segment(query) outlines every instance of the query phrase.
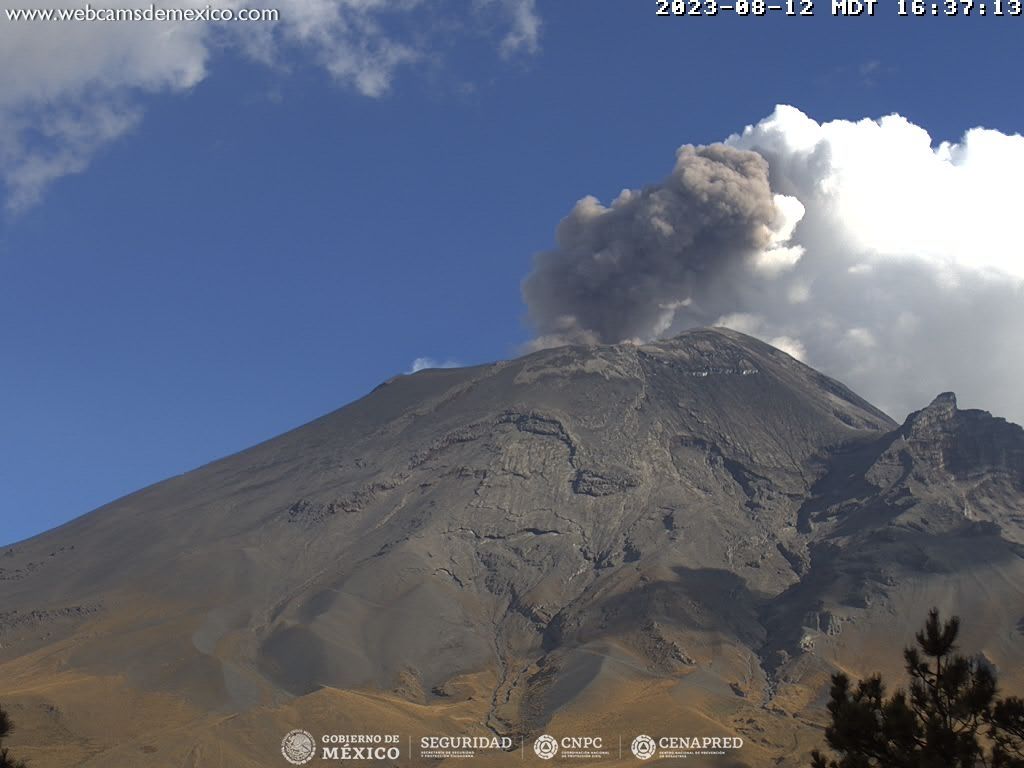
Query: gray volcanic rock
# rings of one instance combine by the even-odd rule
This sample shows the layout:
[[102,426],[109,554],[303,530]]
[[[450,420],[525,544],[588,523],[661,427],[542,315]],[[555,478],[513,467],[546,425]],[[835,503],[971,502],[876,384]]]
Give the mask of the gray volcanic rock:
[[955,394],[947,392],[939,395],[927,408],[909,415],[900,435],[920,458],[922,464],[930,466],[939,472],[947,472],[960,482],[993,474],[1003,476],[1020,487],[1024,480],[1024,429],[981,410],[958,410]]
[[252,449],[139,492],[7,551],[0,560],[0,669],[47,647],[71,648],[62,664],[85,675],[122,675],[135,690],[173,695],[199,711],[242,712],[331,689],[389,691],[422,707],[459,698],[460,680],[485,671],[493,677],[482,719],[495,733],[529,733],[586,701],[592,692],[658,680],[679,680],[678,700],[705,695],[762,713],[729,725],[781,756],[793,745],[773,740],[760,718],[812,717],[831,670],[864,664],[882,644],[904,643],[932,602],[984,620],[1003,639],[986,645],[987,657],[1004,666],[1024,660],[1021,644],[1024,471],[1024,430],[980,411],[960,411],[946,394],[899,426],[851,391],[772,347],[733,331],[711,328],[653,344],[559,348],[476,368],[426,371],[390,380],[356,403]]

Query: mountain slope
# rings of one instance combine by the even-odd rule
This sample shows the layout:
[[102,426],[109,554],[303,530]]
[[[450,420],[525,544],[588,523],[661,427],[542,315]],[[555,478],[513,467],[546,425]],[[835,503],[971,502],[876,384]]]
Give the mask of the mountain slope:
[[745,736],[743,760],[752,766],[809,744],[827,676],[836,667],[867,670],[899,661],[899,649],[934,601],[984,629],[985,654],[1001,668],[1021,661],[1022,563],[1020,502],[1024,495],[1024,437],[1020,428],[979,412],[959,411],[948,394],[899,426],[856,394],[769,346],[732,331],[712,328],[651,345],[561,348],[479,368],[428,371],[391,380],[360,401],[267,443],[132,495],[4,553],[0,560],[0,700],[12,699],[32,726],[21,735],[37,760],[102,758],[125,744],[102,736],[75,707],[94,706],[101,686],[117,686],[102,722],[129,735],[138,765],[183,765],[217,749],[229,765],[274,765],[274,736],[299,714],[330,732],[356,727],[369,695],[380,709],[378,719],[411,733],[478,731],[518,736],[555,728],[629,731],[686,726]]

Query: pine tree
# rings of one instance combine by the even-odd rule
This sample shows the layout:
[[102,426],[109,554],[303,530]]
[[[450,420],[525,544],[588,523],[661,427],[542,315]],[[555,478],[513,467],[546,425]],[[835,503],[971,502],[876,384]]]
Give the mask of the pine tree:
[[13,729],[13,726],[6,711],[0,708],[0,768],[27,768],[26,763],[22,761],[13,759],[8,753],[8,749],[2,746],[3,742],[9,735]]
[[825,732],[826,743],[839,757],[829,759],[816,749],[812,754],[812,768],[1024,768],[1024,701],[1017,697],[997,698],[997,679],[989,666],[977,659],[968,659],[955,652],[960,623],[957,617],[941,623],[938,610],[933,608],[923,630],[916,634],[917,647],[904,649],[904,658],[910,682],[908,691],[898,690],[890,697],[886,697],[885,686],[879,674],[860,681],[853,690],[846,674],[834,674],[828,708],[831,721]]

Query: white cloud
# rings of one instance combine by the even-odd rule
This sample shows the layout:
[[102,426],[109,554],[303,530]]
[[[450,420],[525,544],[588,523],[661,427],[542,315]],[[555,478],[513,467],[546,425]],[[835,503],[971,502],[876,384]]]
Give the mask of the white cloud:
[[[450,30],[452,18],[466,19],[465,7],[456,2],[417,0],[224,0],[217,8],[278,8],[279,22],[242,23],[190,22],[33,22],[0,20],[0,158],[0,173],[8,209],[18,210],[37,201],[48,183],[63,175],[83,171],[96,151],[131,129],[142,116],[138,98],[144,94],[185,92],[205,78],[214,50],[234,50],[271,65],[295,54],[327,70],[337,82],[372,98],[386,94],[399,70],[433,53],[432,30]],[[541,24],[533,0],[485,0],[491,11],[487,16],[503,56],[537,51]],[[40,7],[34,0],[2,0],[1,9]],[[179,0],[167,8],[204,8],[207,0]],[[115,4],[120,8],[146,7],[149,0],[131,0]]]
[[439,360],[429,357],[418,357],[413,360],[409,370],[405,373],[410,374],[426,369],[443,368],[455,368],[461,365],[459,362],[452,360]]
[[[978,128],[968,130],[959,143],[933,143],[927,131],[898,115],[869,120],[818,123],[792,107],[779,106],[772,115],[729,139],[730,145],[757,151],[769,160],[772,190],[797,197],[807,210],[792,238],[806,253],[775,291],[752,280],[742,309],[762,317],[761,337],[788,335],[804,345],[807,362],[836,375],[898,417],[925,404],[939,391],[957,390],[963,402],[1024,422],[1024,407],[1016,391],[1024,373],[1019,338],[1024,329],[1024,247],[1014,211],[1024,173],[1024,137]],[[796,305],[780,294],[800,284],[807,297]]]
[[502,40],[501,45],[502,54],[507,57],[520,52],[535,53],[539,48],[541,21],[536,9],[536,0],[511,0],[504,3],[511,18],[511,28]]
[[[69,103],[57,108],[39,108],[29,117],[22,114],[0,112],[0,166],[8,193],[6,203],[9,210],[18,211],[38,202],[46,186],[55,179],[84,170],[90,159],[99,148],[133,128],[140,118],[140,110],[112,101],[78,104]],[[40,137],[30,147],[23,138],[28,132]]]
[[959,267],[1024,278],[1024,265],[1019,248],[1015,248],[1020,171],[1024,169],[1024,138],[979,128],[968,131],[960,143],[933,146],[928,132],[896,114],[876,120],[841,121],[819,124],[792,107],[780,106],[771,116],[728,140],[734,146],[756,150],[770,159],[773,184],[790,188],[802,202],[809,198],[819,206],[829,205],[848,248],[861,252],[866,262],[908,259],[927,262],[935,268],[955,272]]

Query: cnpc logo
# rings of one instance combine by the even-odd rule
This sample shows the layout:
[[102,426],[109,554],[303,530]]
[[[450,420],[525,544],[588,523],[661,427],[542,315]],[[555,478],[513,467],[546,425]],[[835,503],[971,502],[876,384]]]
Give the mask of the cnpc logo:
[[534,744],[534,752],[540,758],[546,760],[552,759],[557,755],[559,747],[557,740],[553,736],[545,734],[537,738]]
[[542,759],[549,760],[555,757],[560,751],[570,756],[580,756],[580,753],[588,753],[603,750],[603,741],[602,737],[584,736],[567,736],[557,739],[553,736],[545,734],[536,739],[533,746],[535,754]]

